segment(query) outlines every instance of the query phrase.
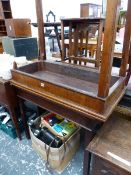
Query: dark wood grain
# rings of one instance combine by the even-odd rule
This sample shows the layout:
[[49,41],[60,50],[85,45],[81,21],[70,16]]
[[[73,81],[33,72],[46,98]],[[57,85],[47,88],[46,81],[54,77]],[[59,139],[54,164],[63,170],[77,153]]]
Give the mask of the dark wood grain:
[[[123,117],[118,113],[114,113],[110,118],[104,125],[101,129],[98,134],[89,145],[87,149],[90,152],[94,155],[98,157],[96,160],[97,160],[98,164],[103,164],[103,168],[104,170],[104,165],[108,166],[106,171],[109,172],[111,171],[112,173],[122,175],[129,175],[131,172],[131,165],[130,167],[131,161],[131,148],[130,150],[131,144],[131,139],[130,135],[131,131],[131,121],[130,121]],[[100,169],[94,166],[93,167],[93,171],[92,175],[96,175],[100,174]],[[94,163],[95,166],[96,164],[95,158],[93,158],[95,162]]]

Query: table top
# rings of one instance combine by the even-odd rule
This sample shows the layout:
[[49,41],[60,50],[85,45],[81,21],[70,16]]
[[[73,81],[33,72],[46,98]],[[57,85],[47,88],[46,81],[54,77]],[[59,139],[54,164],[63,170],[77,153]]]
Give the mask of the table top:
[[[46,27],[50,27],[57,26],[61,26],[61,22],[43,22],[45,28]],[[36,23],[29,23],[35,27],[38,27],[38,24]]]
[[89,151],[102,158],[107,160],[121,168],[131,172],[131,119],[130,121],[120,115],[123,115],[119,113],[113,113],[111,117],[109,119],[104,125],[101,129],[98,134],[89,145],[88,148]]
[[99,24],[100,22],[106,20],[104,18],[100,18],[88,17],[83,17],[81,18],[64,18],[60,20],[63,22],[64,22],[64,26],[69,26],[70,21],[71,22],[76,23],[83,23],[87,22],[89,24]]
[[[45,28],[46,27],[57,26],[61,26],[61,22],[62,21],[66,22],[67,23],[70,21],[79,22],[80,21],[84,22],[87,21],[91,23],[98,23],[102,20],[104,20],[104,18],[93,18],[89,17],[91,18],[66,18],[60,19],[62,20],[58,22],[43,22]],[[36,23],[29,23],[35,27],[38,27],[38,24]]]

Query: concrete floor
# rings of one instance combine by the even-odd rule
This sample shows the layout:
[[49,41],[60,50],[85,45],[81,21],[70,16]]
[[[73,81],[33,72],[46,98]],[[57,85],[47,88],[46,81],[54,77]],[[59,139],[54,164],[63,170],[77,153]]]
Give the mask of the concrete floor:
[[[46,162],[42,160],[32,148],[31,141],[32,140],[27,140],[24,135],[22,141],[20,141],[17,139],[13,139],[6,134],[2,131],[0,129],[0,175],[55,175],[59,174],[53,171],[50,172],[47,168],[46,166]],[[64,171],[61,175],[81,175],[84,173],[82,172],[83,166],[83,147],[81,146],[79,150],[73,158],[72,160]]]

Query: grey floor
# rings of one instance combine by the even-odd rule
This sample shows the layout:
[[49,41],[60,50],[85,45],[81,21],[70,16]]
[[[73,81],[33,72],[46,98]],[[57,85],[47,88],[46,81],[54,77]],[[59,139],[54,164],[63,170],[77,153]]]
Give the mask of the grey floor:
[[[47,169],[45,164],[46,162],[42,160],[32,148],[31,144],[31,140],[26,140],[24,134],[22,141],[20,141],[17,139],[13,139],[9,136],[4,133],[4,132],[0,130],[0,175],[55,175],[59,174],[55,172],[51,172]],[[83,163],[83,146],[81,146],[79,150],[73,158],[67,167],[61,175],[82,175]]]

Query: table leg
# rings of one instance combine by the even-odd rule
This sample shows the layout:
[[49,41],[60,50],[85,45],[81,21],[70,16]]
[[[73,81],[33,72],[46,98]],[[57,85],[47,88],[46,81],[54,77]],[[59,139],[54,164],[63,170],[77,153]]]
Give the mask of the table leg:
[[84,151],[84,155],[83,170],[83,175],[89,175],[90,165],[91,155],[86,149],[86,148],[94,137],[95,135],[95,133],[87,130],[85,130],[85,134],[84,147],[85,145]]
[[24,100],[19,98],[19,105],[22,119],[24,125],[25,131],[25,132],[27,139],[30,139],[30,135],[28,126],[26,116],[24,109]]
[[60,39],[57,26],[53,27],[55,28],[55,30],[57,41],[59,49],[61,56],[62,58],[62,51],[60,41]]
[[15,111],[14,110],[11,106],[9,109],[9,110],[12,120],[16,130],[17,137],[21,140],[21,134],[20,129],[18,123],[18,122]]

